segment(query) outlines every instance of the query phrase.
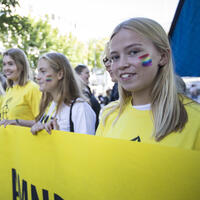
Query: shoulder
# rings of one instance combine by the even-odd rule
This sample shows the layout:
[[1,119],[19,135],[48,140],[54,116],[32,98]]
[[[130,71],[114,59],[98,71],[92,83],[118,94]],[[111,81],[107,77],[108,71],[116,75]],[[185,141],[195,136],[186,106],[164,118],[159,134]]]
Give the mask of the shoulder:
[[183,103],[186,110],[188,114],[197,115],[199,119],[200,117],[200,104],[193,100],[187,97],[184,97],[183,99]]
[[92,113],[93,114],[94,112],[92,108],[89,103],[84,100],[85,99],[79,98],[78,98],[74,104],[73,107],[73,111],[79,113],[79,114],[84,113],[88,114],[88,115]]
[[112,110],[114,110],[114,112],[117,112],[119,109],[119,100],[115,100],[117,101],[113,101],[109,103],[105,106],[103,108],[101,112],[101,117],[100,118],[104,116]]
[[40,90],[39,89],[39,85],[36,83],[32,81],[28,81],[27,83],[23,88],[23,92],[27,99],[31,99],[30,98],[35,100],[39,100],[40,99],[42,94]]
[[109,103],[105,106],[104,106],[103,110],[108,110],[118,105],[119,105],[119,100],[115,100],[117,101],[113,101]]
[[25,86],[25,87],[30,88],[31,88],[39,90],[39,85],[36,83],[30,80],[29,80]]
[[73,106],[73,107],[77,109],[91,107],[85,100],[81,98],[77,98]]

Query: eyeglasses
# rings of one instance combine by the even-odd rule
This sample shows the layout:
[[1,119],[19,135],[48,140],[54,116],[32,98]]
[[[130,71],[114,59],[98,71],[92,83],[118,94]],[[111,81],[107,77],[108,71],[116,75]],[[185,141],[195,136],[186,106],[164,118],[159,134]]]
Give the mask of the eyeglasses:
[[110,64],[111,62],[111,60],[109,58],[105,57],[103,60],[104,65],[109,61]]

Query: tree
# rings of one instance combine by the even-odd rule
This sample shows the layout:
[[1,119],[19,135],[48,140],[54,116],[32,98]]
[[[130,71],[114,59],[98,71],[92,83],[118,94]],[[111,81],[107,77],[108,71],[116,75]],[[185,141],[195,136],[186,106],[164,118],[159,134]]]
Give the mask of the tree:
[[105,44],[107,40],[108,39],[104,38],[101,40],[96,40],[94,39],[89,41],[88,44],[88,56],[87,54],[88,61],[88,65],[90,65],[93,69],[93,67],[102,68],[102,64],[101,59],[102,61],[102,55],[104,50]]
[[22,17],[17,14],[15,14],[15,10],[19,5],[19,1],[17,0],[0,0],[0,28],[1,34],[8,34],[8,32],[12,32],[12,34],[21,34],[25,32],[23,31],[29,31],[30,25],[28,22],[28,18],[26,17]]
[[28,21],[31,26],[29,30],[26,34],[13,34],[11,31],[6,34],[0,34],[3,45],[6,49],[10,48],[15,47],[22,49],[27,55],[31,64],[31,68],[36,68],[37,64],[38,57],[42,54],[52,51],[56,51],[65,54],[69,59],[73,66],[84,61],[82,60],[86,59],[86,54],[84,57],[83,51],[84,45],[77,40],[71,33],[60,36],[58,28],[54,28],[50,25],[48,16],[45,17],[47,18],[36,20],[28,17]]
[[60,34],[58,29],[51,27],[49,17],[47,16],[43,19],[36,20],[32,18],[28,17],[22,17],[16,14],[15,13],[15,9],[20,3],[16,0],[1,0],[0,23],[0,39],[4,48],[6,49],[14,47],[18,47],[24,51],[28,57],[32,68],[36,68],[37,64],[38,57],[42,54],[52,51],[56,51],[65,54],[68,58],[74,67],[78,64],[82,63],[88,65],[93,68],[94,67],[102,68],[101,61],[101,57],[104,47],[105,39],[99,40],[92,40],[86,45],[79,41],[72,33],[68,33],[64,35]]

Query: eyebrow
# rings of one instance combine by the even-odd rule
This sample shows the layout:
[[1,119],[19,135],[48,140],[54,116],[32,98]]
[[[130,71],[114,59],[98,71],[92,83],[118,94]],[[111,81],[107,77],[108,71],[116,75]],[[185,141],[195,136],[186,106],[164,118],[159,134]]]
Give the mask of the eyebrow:
[[[131,44],[125,47],[124,49],[126,50],[133,47],[138,46],[142,46],[142,44],[138,43],[133,43],[135,44]],[[110,54],[118,53],[117,52],[117,51],[111,51]]]

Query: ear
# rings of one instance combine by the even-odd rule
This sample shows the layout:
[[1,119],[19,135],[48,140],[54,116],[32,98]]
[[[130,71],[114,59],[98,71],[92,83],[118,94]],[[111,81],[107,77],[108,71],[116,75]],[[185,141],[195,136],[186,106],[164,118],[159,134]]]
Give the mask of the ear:
[[58,80],[61,80],[63,77],[63,71],[61,69],[57,74]]
[[169,61],[170,49],[167,49],[167,51],[161,53],[161,58],[160,59],[159,66],[163,66],[167,64]]

